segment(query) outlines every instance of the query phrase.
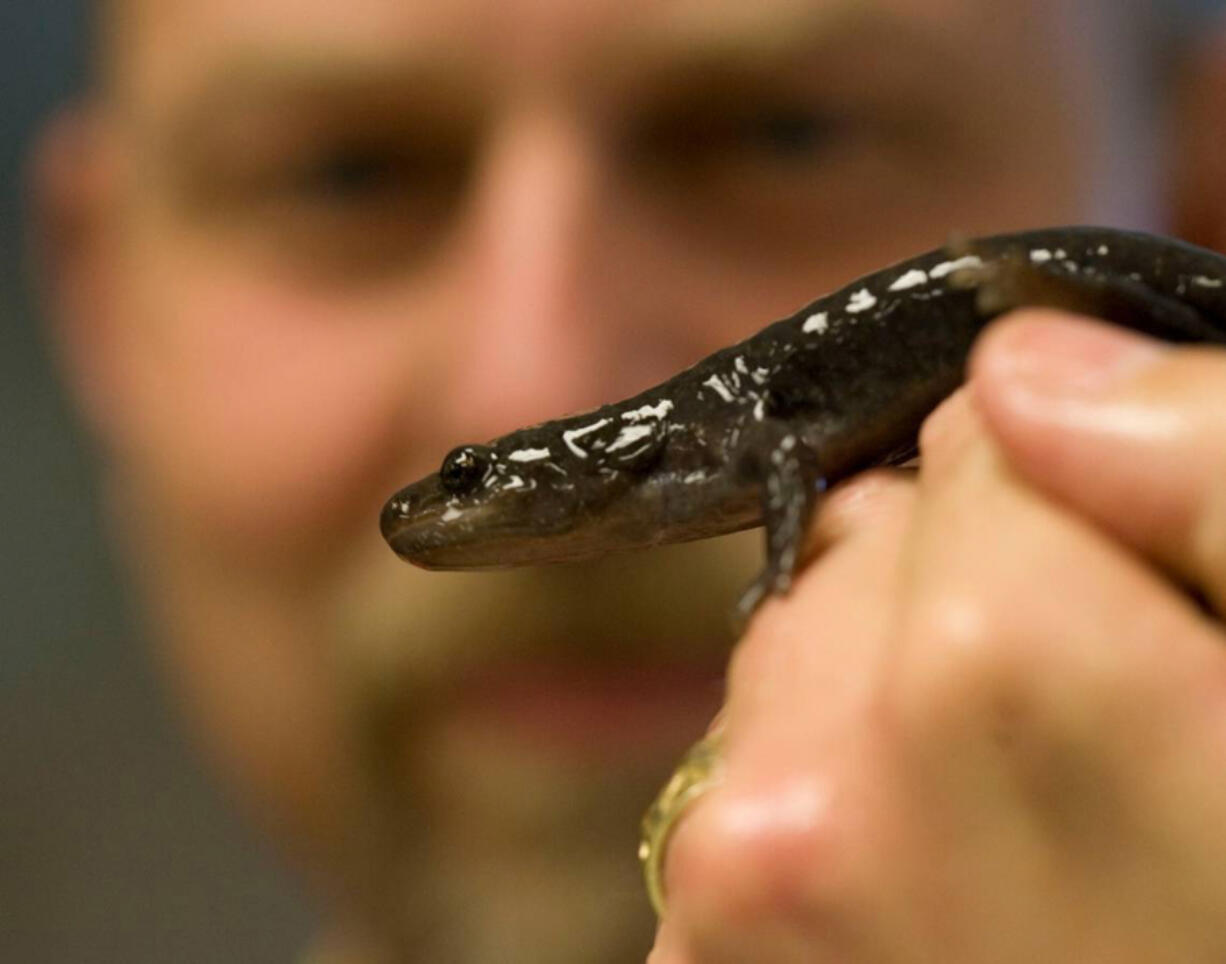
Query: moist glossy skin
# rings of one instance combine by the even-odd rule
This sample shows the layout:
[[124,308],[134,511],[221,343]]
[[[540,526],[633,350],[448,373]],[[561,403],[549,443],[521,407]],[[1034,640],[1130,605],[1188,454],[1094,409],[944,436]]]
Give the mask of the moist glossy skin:
[[[400,556],[426,568],[472,568],[555,562],[716,535],[767,523],[768,560],[757,590],[788,588],[806,522],[823,488],[861,468],[895,462],[912,454],[921,420],[957,385],[973,338],[987,321],[1008,309],[1031,303],[1079,310],[1172,340],[1226,341],[1226,258],[1173,240],[1103,228],[1057,228],[992,237],[922,255],[864,277],[637,396],[585,413],[523,429],[483,445],[455,449],[438,472],[398,492],[382,511],[382,533]],[[751,590],[748,606],[763,597]]]

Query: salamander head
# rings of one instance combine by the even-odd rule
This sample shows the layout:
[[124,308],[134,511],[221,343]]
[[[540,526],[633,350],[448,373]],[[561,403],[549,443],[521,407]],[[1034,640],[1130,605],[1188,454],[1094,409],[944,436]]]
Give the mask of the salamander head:
[[494,447],[467,444],[451,451],[443,461],[438,471],[400,490],[385,504],[380,521],[382,534],[395,551],[405,560],[427,568],[463,568],[495,565],[500,558],[522,561],[522,554],[505,544],[521,529],[530,528],[529,506],[516,506],[510,495],[516,490],[539,488],[539,481],[525,482],[522,473],[508,475]]
[[637,519],[647,517],[633,508],[634,497],[621,499],[659,455],[664,433],[597,414],[514,433],[487,445],[464,445],[447,454],[438,471],[399,491],[386,503],[380,519],[384,538],[403,559],[426,568],[483,568],[561,561],[597,555],[630,538]]
[[667,397],[646,393],[618,404],[514,432],[484,445],[464,445],[447,454],[438,471],[397,492],[382,509],[381,528],[385,539],[404,560],[429,569],[489,568],[579,560],[613,552],[714,535],[757,524],[762,509],[759,488],[720,468],[707,451],[705,437],[721,438],[719,431],[694,432],[672,420],[673,402]]

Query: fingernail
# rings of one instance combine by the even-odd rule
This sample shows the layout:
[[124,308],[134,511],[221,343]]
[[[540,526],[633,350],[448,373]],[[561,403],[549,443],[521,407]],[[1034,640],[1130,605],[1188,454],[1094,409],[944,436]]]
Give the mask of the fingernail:
[[1128,379],[1162,356],[1167,347],[1161,343],[1101,322],[1069,318],[1046,318],[1013,322],[990,335],[976,361],[973,378],[990,378],[998,388],[1010,388],[1050,398],[1091,398]]

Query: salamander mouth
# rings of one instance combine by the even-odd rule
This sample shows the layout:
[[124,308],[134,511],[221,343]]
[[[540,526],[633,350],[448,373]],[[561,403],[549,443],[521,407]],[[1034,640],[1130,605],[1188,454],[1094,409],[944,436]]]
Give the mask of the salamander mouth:
[[599,534],[575,530],[573,518],[556,510],[551,513],[532,512],[527,504],[515,505],[504,502],[466,503],[444,491],[435,475],[400,490],[384,505],[379,522],[383,537],[400,558],[421,568],[448,570],[492,569],[531,564],[543,564],[602,554]]
[[471,558],[476,540],[471,535],[479,516],[489,515],[476,506],[462,508],[449,498],[434,475],[411,485],[393,495],[384,506],[380,518],[380,529],[384,538],[396,554],[409,563],[427,568],[469,568],[476,564]]
[[668,485],[644,485],[602,494],[601,500],[581,499],[546,489],[505,492],[498,498],[466,499],[445,491],[436,473],[397,492],[383,507],[380,523],[383,537],[400,558],[420,568],[446,570],[496,569],[525,565],[544,565],[589,559],[615,552],[643,549],[666,542],[690,541],[761,524],[761,497],[756,488],[729,484],[720,476],[701,491],[691,485],[687,500],[668,500]]
[[[545,565],[575,561],[605,555],[612,551],[603,531],[585,527],[547,531],[538,526],[508,525],[504,519],[494,523],[490,510],[476,506],[467,512],[474,517],[467,525],[457,525],[459,518],[443,522],[441,515],[419,517],[385,527],[384,535],[389,545],[401,559],[421,568],[432,570],[487,570],[529,565]],[[489,524],[478,522],[478,516],[485,516]],[[617,546],[618,550],[636,546]]]
[[553,564],[594,558],[611,552],[644,548],[662,542],[662,528],[655,513],[639,511],[632,501],[611,500],[593,511],[593,506],[551,497],[536,500],[530,495],[516,493],[509,499],[467,502],[447,494],[433,475],[396,493],[383,508],[380,523],[383,537],[400,558],[418,567],[436,570],[470,570]]

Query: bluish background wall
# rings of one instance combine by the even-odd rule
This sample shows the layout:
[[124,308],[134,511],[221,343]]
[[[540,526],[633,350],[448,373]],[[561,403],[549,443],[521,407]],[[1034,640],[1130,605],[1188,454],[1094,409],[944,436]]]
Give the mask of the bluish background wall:
[[97,518],[90,455],[48,364],[22,250],[23,160],[39,121],[77,89],[82,75],[86,3],[81,0],[0,0],[0,960],[7,962],[172,962],[290,961],[303,946],[312,926],[297,886],[232,812],[185,746],[172,712],[162,702],[143,642],[126,616],[123,598]]

